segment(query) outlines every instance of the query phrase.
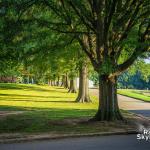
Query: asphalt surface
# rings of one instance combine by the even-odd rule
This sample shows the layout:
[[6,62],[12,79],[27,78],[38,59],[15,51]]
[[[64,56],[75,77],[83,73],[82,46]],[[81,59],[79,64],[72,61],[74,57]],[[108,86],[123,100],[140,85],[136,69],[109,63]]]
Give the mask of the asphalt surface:
[[150,110],[128,110],[130,111],[137,114],[142,115],[146,117],[150,117]]
[[[24,142],[20,143],[4,144],[0,144],[0,150],[150,150],[150,140],[146,141],[147,140],[137,140],[137,136],[136,134],[134,135],[114,135],[108,136],[92,137],[72,138],[66,139],[50,140],[40,141]],[[130,110],[130,111],[150,117],[150,110]]]
[[0,150],[150,150],[150,141],[140,140],[140,141],[136,139],[136,135],[117,135],[115,136],[109,136],[93,137],[79,138],[65,139],[41,141],[40,142],[38,141],[22,143],[6,144],[1,144],[0,146]]
[[122,95],[118,95],[118,98],[119,108],[126,110],[141,110],[139,111],[144,110],[150,110],[150,102],[144,102],[144,101],[133,98],[127,97]]
[[[141,100],[136,99],[128,97],[122,95],[118,95],[118,100],[119,108],[126,110],[141,110],[139,111],[144,110],[150,110],[150,102],[145,102]],[[99,93],[98,89],[90,89],[90,94],[98,97]]]

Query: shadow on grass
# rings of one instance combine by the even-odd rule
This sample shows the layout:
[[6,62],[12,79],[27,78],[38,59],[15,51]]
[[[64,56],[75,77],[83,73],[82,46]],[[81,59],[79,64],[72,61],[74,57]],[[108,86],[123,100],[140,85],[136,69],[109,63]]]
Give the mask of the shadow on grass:
[[29,100],[31,99],[28,100],[24,98],[17,98],[19,99],[16,98],[12,99],[14,98],[8,99],[0,98],[0,100],[9,101],[22,102],[43,102],[41,103],[45,102],[46,104],[46,102],[51,103],[77,103],[74,101],[70,101],[60,100],[62,101],[58,100],[58,101],[51,100],[47,101],[49,100],[45,101],[46,100]]
[[57,87],[55,86],[56,89],[65,89],[62,87]]
[[[24,111],[29,109],[26,107],[22,107],[14,106],[4,105],[0,105],[0,111]],[[31,108],[31,110],[32,110],[32,109]]]
[[[63,99],[61,98],[66,99],[74,98],[75,97],[71,97],[63,96],[64,97],[60,96],[41,96],[27,95],[11,94],[0,94],[0,102],[1,100],[4,101],[16,101],[20,102],[18,101],[23,102],[49,102],[64,103],[75,103],[74,101],[64,100],[50,100],[51,98],[56,99]],[[39,99],[36,98],[41,98],[41,100]]]
[[[61,122],[61,120],[69,118],[69,119],[74,118],[79,118],[86,117],[84,118],[92,117],[95,113],[97,111],[90,109],[56,109],[50,108],[52,109],[39,108],[25,107],[17,107],[9,106],[5,105],[7,106],[0,106],[0,110],[3,111],[8,110],[6,111],[13,110],[20,110],[25,111],[24,113],[16,115],[12,115],[2,118],[0,118],[0,133],[25,132],[44,132],[57,131],[61,130],[63,132],[64,130],[68,130],[72,131],[76,128],[75,132],[78,128],[78,126],[70,126],[68,129],[68,126],[56,125],[52,124],[52,121],[59,120],[60,124]],[[80,130],[82,130],[85,128],[83,127],[84,128]]]
[[74,115],[76,116],[77,115],[76,112],[85,112],[94,111],[95,113],[96,109],[78,109],[72,108],[74,109],[68,108],[69,109],[65,108],[67,109],[61,108],[63,109],[59,108],[48,108],[34,107],[27,107],[23,106],[25,107],[21,106],[22,107],[18,106],[3,105],[0,105],[0,111],[46,111],[57,112],[55,111],[60,112],[67,112],[67,113],[71,112],[75,113]]
[[[11,96],[12,99],[15,95],[16,96],[20,98],[23,97],[28,98],[32,97],[39,98],[73,98],[73,96],[71,97],[72,96],[67,97],[63,96],[64,97],[60,96],[42,96],[32,95],[28,95],[14,94],[0,94],[0,96],[4,96],[3,99],[6,97],[6,98],[10,96]],[[15,99],[15,98],[14,97],[14,99]]]
[[[20,84],[8,83],[0,83],[0,89],[3,90],[16,89],[17,90],[21,89],[27,91],[32,91],[30,90],[34,91],[32,90],[39,91],[52,92],[67,93],[67,91],[60,91],[53,89],[55,90],[49,89],[45,89],[39,86],[38,88],[37,86],[39,85],[36,85],[36,87],[34,85],[26,84],[28,85],[23,84],[25,85]],[[57,89],[62,89],[64,88],[54,87]]]

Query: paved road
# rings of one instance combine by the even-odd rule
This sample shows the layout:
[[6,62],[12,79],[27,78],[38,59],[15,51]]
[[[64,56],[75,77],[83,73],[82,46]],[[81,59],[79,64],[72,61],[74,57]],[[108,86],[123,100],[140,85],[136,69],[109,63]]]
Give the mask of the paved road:
[[116,136],[109,136],[97,137],[79,138],[66,139],[43,141],[38,141],[22,143],[10,144],[4,144],[0,145],[0,150],[150,150],[150,141],[144,141],[146,140],[139,141],[136,139],[136,135],[118,135]]
[[[120,108],[126,110],[128,110],[135,113],[143,115],[147,117],[150,117],[150,102],[145,102],[141,100],[139,100],[132,98],[121,95],[118,95],[118,103]],[[98,96],[98,89],[90,89],[90,93],[96,96]]]
[[120,108],[126,110],[150,110],[150,102],[145,102],[141,100],[139,100],[132,98],[120,95],[118,95],[118,99]]
[[128,110],[135,113],[140,114],[147,117],[150,117],[150,103],[148,102],[146,102],[132,98],[126,97],[127,96],[118,95],[119,106],[121,109]]
[[128,110],[137,114],[138,114],[148,117],[150,117],[150,110]]
[[[118,95],[118,100],[119,106],[121,109],[128,110],[150,110],[150,102],[146,102],[132,98],[126,97],[127,96]],[[96,96],[98,96],[98,89],[90,89],[90,93]]]

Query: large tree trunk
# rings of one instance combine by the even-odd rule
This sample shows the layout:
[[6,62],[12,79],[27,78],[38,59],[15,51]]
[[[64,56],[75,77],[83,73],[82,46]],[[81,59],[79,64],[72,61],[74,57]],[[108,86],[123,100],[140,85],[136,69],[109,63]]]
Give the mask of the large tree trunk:
[[94,119],[95,120],[100,121],[105,120],[109,121],[116,120],[123,120],[123,118],[121,114],[118,106],[117,93],[117,79],[115,76],[113,79],[109,79],[108,76],[100,76],[99,79],[99,106],[98,111],[95,116]]
[[71,79],[70,82],[70,84],[69,91],[67,92],[72,93],[76,93],[77,92],[76,87],[76,83],[75,79]]
[[85,65],[81,65],[83,66],[79,69],[79,91],[78,96],[76,100],[76,102],[83,102],[81,103],[87,102],[91,102],[90,96],[89,96],[88,81],[88,70],[87,65],[83,64]]
[[68,74],[66,72],[65,78],[64,87],[68,89],[69,89],[69,83]]

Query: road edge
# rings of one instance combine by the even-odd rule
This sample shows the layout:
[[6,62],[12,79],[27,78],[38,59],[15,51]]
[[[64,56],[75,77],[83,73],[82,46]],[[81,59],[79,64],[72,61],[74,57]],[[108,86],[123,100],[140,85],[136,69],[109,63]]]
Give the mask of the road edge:
[[12,138],[8,136],[7,139],[1,138],[0,140],[0,144],[11,143],[15,143],[28,142],[32,141],[47,140],[55,140],[57,139],[72,138],[87,137],[102,136],[119,135],[124,135],[135,134],[139,133],[135,130],[126,130],[128,131],[123,130],[122,131],[118,131],[106,132],[93,133],[81,134],[54,134],[56,135],[52,134],[34,134],[22,135],[19,137],[15,137],[15,136]]

